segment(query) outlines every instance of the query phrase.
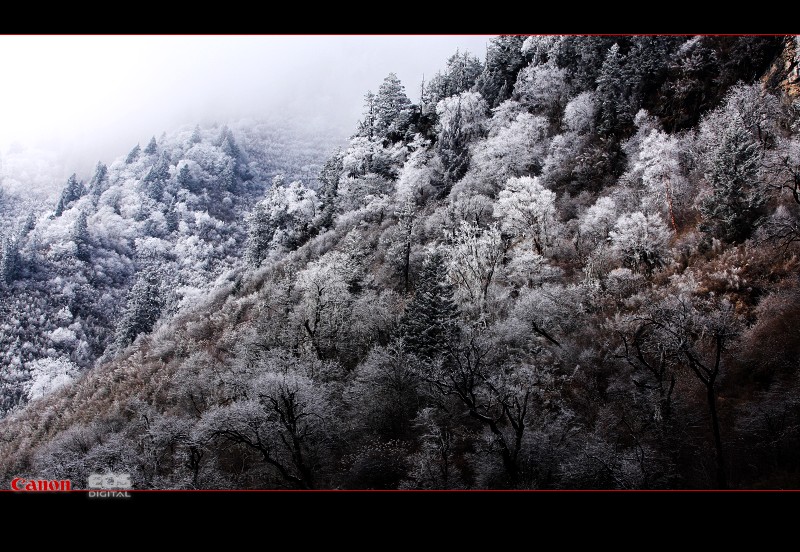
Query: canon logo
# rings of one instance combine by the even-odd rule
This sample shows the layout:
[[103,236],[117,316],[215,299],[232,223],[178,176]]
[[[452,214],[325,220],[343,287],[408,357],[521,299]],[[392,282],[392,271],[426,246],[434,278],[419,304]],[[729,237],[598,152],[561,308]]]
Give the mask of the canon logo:
[[28,480],[24,478],[16,477],[11,482],[11,489],[15,491],[53,492],[71,491],[71,480]]

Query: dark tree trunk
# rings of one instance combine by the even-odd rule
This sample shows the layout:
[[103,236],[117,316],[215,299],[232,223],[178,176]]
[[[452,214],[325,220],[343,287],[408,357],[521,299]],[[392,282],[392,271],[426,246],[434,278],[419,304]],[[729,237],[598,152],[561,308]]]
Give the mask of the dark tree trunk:
[[716,395],[714,387],[713,379],[707,386],[707,395],[711,419],[715,448],[715,457],[717,484],[718,489],[728,489],[728,484],[725,469],[722,441],[721,440],[720,426],[716,402]]

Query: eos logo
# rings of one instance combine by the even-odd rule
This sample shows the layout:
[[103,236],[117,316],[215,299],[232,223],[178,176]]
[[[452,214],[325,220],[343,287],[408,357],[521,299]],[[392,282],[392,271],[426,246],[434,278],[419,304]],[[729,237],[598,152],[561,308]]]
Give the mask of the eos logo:
[[113,473],[100,474],[94,473],[89,476],[87,487],[90,489],[101,489],[105,490],[110,489],[130,489],[132,486],[130,474],[126,473],[117,474]]
[[15,491],[48,492],[62,492],[71,491],[71,480],[30,480],[18,477],[11,480],[11,489]]
[[118,489],[130,489],[132,486],[130,473],[115,473],[95,474],[89,475],[87,487],[90,489],[104,489],[96,491],[93,490],[89,492],[89,498],[130,498],[130,493]]

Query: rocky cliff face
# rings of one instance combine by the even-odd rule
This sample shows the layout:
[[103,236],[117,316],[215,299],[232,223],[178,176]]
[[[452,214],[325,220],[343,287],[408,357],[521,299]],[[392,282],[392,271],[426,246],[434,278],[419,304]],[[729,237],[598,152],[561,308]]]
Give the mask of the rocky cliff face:
[[800,36],[793,36],[785,38],[783,52],[777,57],[769,70],[765,75],[763,79],[765,86],[774,89],[779,89],[786,93],[789,98],[794,99],[800,98]]

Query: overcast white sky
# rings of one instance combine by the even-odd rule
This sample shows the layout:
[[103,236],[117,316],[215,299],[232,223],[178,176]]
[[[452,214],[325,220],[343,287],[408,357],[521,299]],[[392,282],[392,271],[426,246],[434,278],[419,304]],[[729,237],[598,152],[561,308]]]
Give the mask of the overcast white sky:
[[13,143],[53,150],[86,160],[108,162],[138,143],[186,124],[222,122],[243,117],[259,117],[278,110],[282,113],[300,113],[343,128],[342,136],[351,134],[361,113],[363,94],[369,89],[375,91],[389,71],[397,73],[413,102],[418,99],[420,80],[437,72],[456,49],[469,50],[483,60],[489,35],[476,36],[0,36],[0,152]]

